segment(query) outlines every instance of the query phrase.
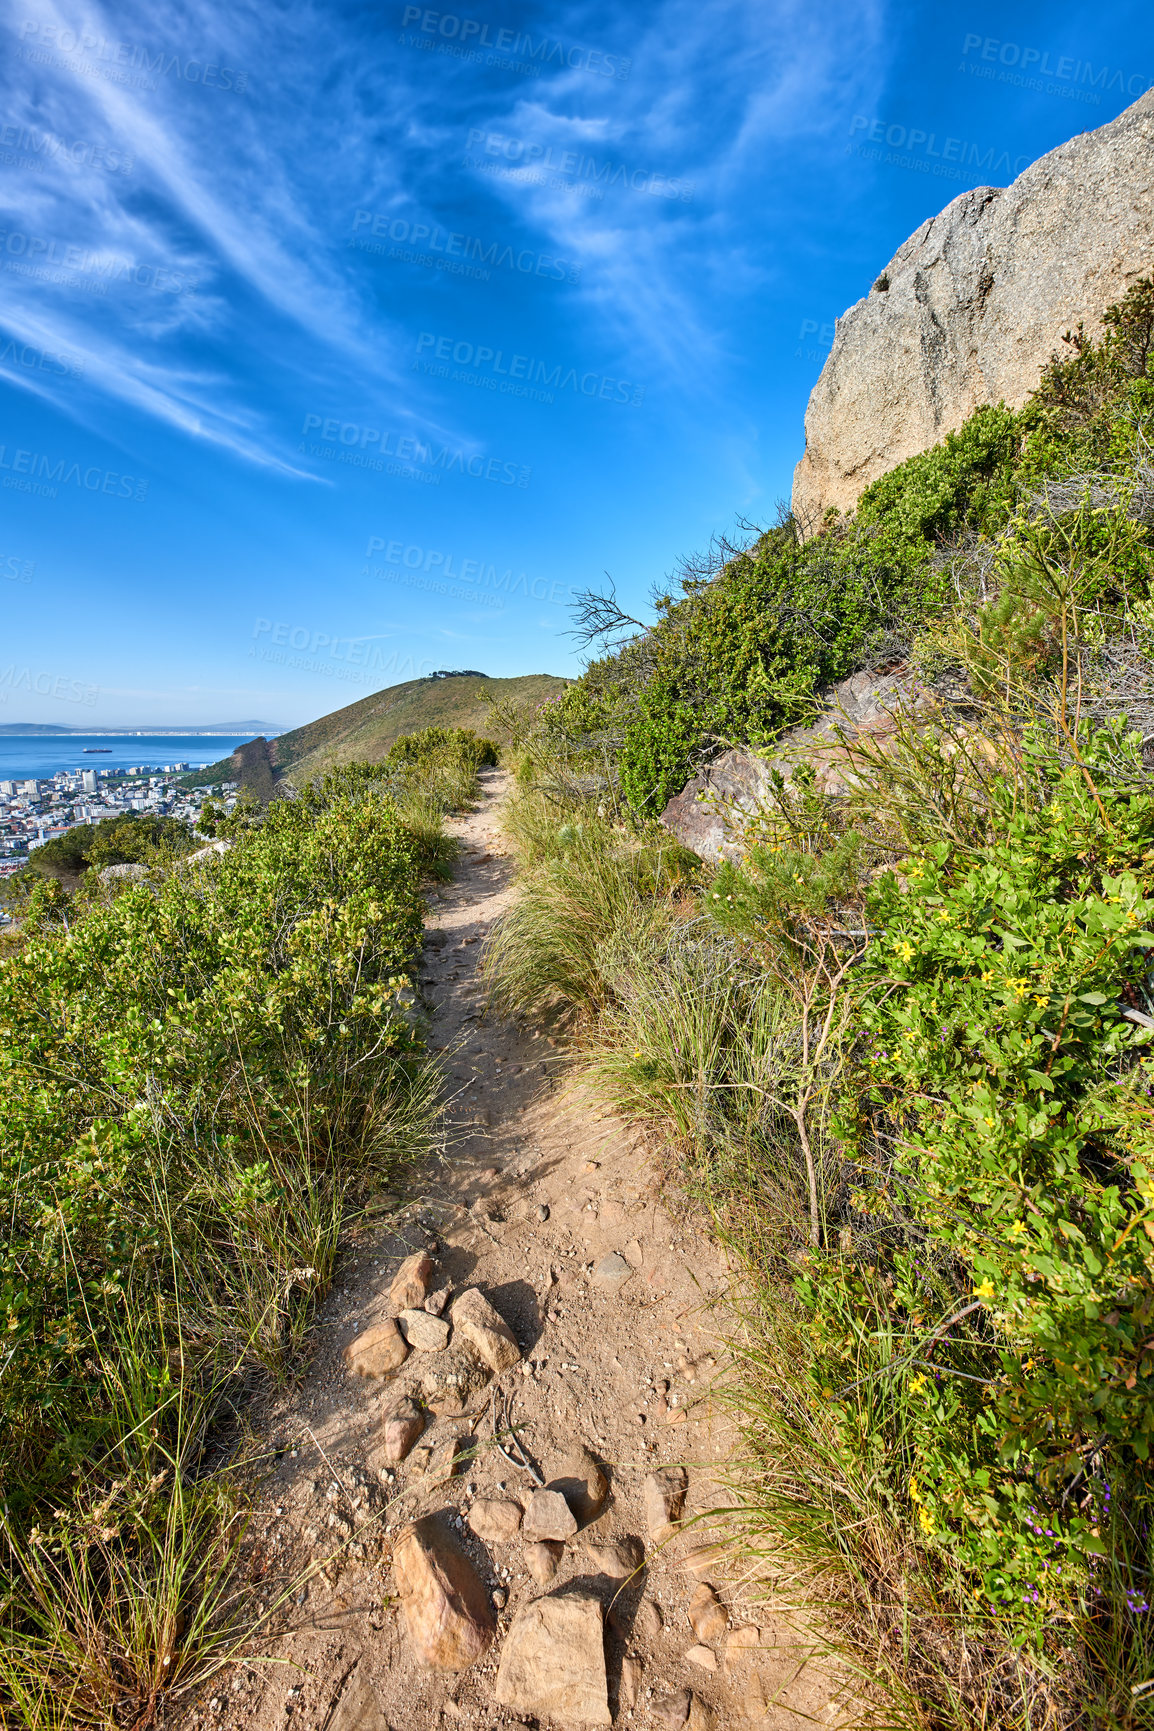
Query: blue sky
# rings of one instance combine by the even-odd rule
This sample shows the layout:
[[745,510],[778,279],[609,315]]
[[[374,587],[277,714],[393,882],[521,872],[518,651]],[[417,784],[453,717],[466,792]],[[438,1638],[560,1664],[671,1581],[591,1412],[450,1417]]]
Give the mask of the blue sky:
[[0,230],[0,722],[196,724],[251,715],[292,726],[422,671],[473,667],[495,675],[576,671],[567,607],[572,591],[611,579],[634,611],[679,561],[740,520],[771,521],[801,453],[803,409],[840,315],[917,225],[971,185],[1004,184],[1040,153],[1117,115],[1154,81],[1154,26],[1148,0],[1101,5],[799,3],[795,0],[498,6],[463,0],[457,12],[391,3],[95,5],[10,0],[1,29]]

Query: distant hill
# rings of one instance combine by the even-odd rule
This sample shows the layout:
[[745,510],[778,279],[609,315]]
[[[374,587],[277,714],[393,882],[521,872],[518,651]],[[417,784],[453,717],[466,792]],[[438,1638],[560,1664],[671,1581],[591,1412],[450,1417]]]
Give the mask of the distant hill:
[[268,798],[277,780],[300,785],[338,764],[355,760],[380,762],[398,737],[431,725],[468,727],[484,733],[489,710],[479,695],[484,690],[497,699],[513,698],[520,702],[542,703],[570,683],[564,678],[543,673],[503,679],[472,672],[434,675],[387,688],[270,741],[261,737],[248,743],[236,753],[182,779],[182,786],[193,787],[234,779],[261,797]]

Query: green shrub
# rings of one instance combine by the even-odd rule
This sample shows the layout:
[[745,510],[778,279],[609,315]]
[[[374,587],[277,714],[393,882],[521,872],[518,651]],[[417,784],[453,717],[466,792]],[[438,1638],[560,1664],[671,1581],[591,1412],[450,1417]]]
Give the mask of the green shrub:
[[[153,1710],[157,1677],[172,1688],[196,1672],[197,1646],[182,1644],[176,1670],[159,1674],[164,1615],[198,1626],[239,1601],[219,1572],[233,1539],[212,1526],[212,1476],[201,1459],[217,1409],[259,1374],[283,1378],[333,1267],[341,1224],[360,1196],[430,1144],[437,1088],[414,1016],[412,984],[422,928],[420,851],[394,804],[347,775],[338,786],[271,805],[222,858],[178,867],[75,911],[67,926],[43,919],[0,964],[0,1199],[5,1221],[0,1277],[5,1356],[0,1395],[0,1456],[13,1582],[0,1611],[0,1714],[47,1726],[59,1695],[96,1725]],[[34,1718],[29,1705],[37,1676],[47,1682]],[[207,1558],[200,1547],[207,1526],[216,1532]]]
[[[1148,1458],[1154,1429],[1154,1360],[1148,1340],[1154,1272],[1146,980],[1154,937],[1154,902],[1145,895],[1154,854],[1154,798],[1095,797],[1079,770],[1070,769],[1043,813],[1014,818],[981,858],[956,868],[946,843],[880,882],[870,907],[881,934],[867,951],[858,976],[867,1051],[846,1132],[860,1151],[860,1211],[888,1226],[868,1255],[891,1280],[888,1309],[906,1317],[902,1375],[925,1387],[923,1421],[900,1468],[916,1480],[919,1522],[972,1564],[992,1602],[1029,1597],[1040,1625],[1050,1611],[1068,1605],[1100,1547],[1108,1459],[1123,1474]],[[861,1279],[837,1264],[828,1278],[815,1272],[807,1289],[825,1339],[846,1329],[847,1290]],[[1065,1580],[1042,1567],[1058,1557]]]
[[384,762],[393,768],[412,768],[425,774],[451,766],[466,765],[474,772],[484,767],[495,767],[499,759],[498,748],[493,741],[479,736],[471,729],[430,726],[411,735],[402,736],[394,742]]
[[183,820],[146,813],[125,813],[98,822],[94,825],[77,825],[35,850],[31,857],[33,867],[54,866],[77,872],[123,863],[164,863],[192,849],[196,844],[188,825]]

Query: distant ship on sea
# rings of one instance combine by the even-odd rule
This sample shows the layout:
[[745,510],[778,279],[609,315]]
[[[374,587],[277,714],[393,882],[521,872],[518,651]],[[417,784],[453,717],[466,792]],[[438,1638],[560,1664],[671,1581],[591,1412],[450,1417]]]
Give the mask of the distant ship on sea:
[[82,748],[83,754],[111,754],[111,748]]

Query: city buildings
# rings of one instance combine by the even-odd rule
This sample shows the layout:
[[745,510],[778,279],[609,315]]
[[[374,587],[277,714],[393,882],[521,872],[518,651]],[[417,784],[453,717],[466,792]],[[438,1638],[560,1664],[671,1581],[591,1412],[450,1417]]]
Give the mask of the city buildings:
[[229,782],[205,789],[186,790],[176,787],[174,777],[189,770],[187,762],[160,766],[140,765],[126,771],[80,769],[59,771],[50,779],[0,780],[0,878],[22,869],[34,849],[79,824],[91,824],[131,812],[148,812],[184,820],[195,831],[202,806],[207,798],[223,799],[228,808],[235,803],[236,784]]

